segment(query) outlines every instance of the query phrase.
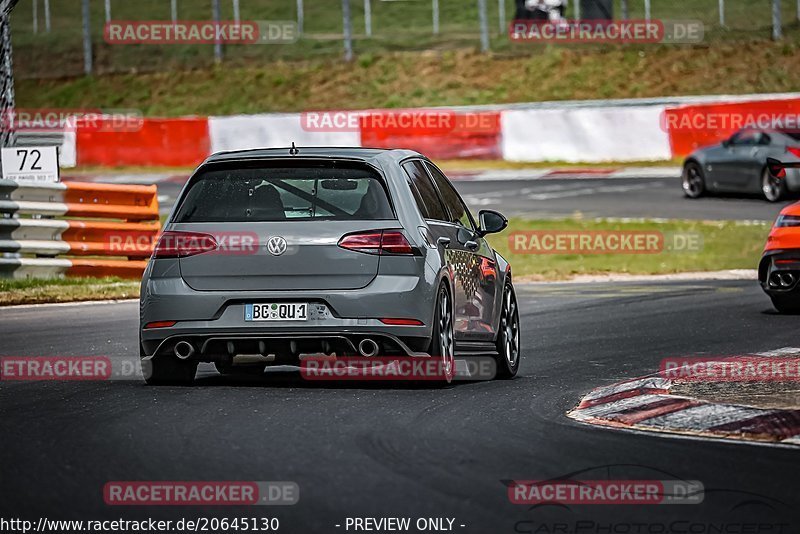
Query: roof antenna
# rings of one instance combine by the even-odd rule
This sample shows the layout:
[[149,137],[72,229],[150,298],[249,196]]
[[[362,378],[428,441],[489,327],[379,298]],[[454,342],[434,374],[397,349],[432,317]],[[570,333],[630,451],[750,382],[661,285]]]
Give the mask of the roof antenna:
[[289,150],[289,154],[293,156],[298,154],[299,153],[299,149],[295,146],[295,142],[293,140],[291,148]]

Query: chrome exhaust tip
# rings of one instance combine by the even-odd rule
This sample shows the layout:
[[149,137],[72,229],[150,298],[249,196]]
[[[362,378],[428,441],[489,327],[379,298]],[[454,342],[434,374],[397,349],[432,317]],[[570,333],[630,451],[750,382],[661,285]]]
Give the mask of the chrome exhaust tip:
[[379,348],[376,342],[369,338],[365,338],[360,341],[358,346],[358,350],[361,356],[366,357],[371,357],[375,356],[378,352]]
[[179,341],[174,348],[174,353],[177,358],[181,360],[187,360],[193,356],[195,352],[195,350],[191,343],[184,341]]
[[795,279],[794,275],[791,273],[783,273],[779,275],[780,285],[784,287],[789,287],[794,283]]

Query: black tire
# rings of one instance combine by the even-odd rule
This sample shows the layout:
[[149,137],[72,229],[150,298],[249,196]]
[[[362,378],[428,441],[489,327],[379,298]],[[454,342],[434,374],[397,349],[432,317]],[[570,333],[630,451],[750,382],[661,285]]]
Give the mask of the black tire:
[[504,288],[500,324],[496,342],[497,354],[495,358],[497,370],[496,379],[510,379],[515,377],[518,373],[521,357],[519,316],[517,303],[513,285],[508,281]]
[[192,385],[195,377],[198,364],[196,361],[186,361],[180,360],[170,355],[164,355],[142,360],[142,370],[145,380],[148,385],[175,385],[188,386]]
[[684,194],[687,198],[698,198],[702,196],[706,193],[706,184],[704,174],[701,165],[693,160],[685,164],[682,175],[682,186]]
[[770,202],[777,202],[783,199],[786,194],[786,187],[785,180],[774,177],[766,167],[762,172],[761,181],[761,190],[765,199]]
[[800,295],[795,295],[789,294],[787,295],[774,295],[770,297],[775,308],[781,314],[793,315],[800,314]]
[[454,334],[453,307],[450,294],[445,284],[441,284],[437,293],[436,306],[434,316],[433,331],[428,351],[431,356],[439,359],[439,368],[437,372],[442,375],[435,381],[441,384],[448,384],[452,381],[455,371],[454,348]]

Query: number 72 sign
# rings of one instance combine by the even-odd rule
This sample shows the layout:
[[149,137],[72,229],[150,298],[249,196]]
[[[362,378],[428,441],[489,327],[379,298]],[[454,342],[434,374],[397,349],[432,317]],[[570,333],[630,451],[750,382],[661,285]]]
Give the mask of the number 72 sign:
[[57,147],[52,145],[45,147],[14,147],[2,149],[2,178],[18,181],[53,182],[59,182],[59,169]]

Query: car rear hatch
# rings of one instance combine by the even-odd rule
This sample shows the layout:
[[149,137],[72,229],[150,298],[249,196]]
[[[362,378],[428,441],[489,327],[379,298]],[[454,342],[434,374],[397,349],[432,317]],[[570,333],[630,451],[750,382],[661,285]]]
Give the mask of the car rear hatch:
[[313,161],[293,161],[234,168],[200,171],[189,183],[168,229],[180,236],[212,235],[216,246],[205,252],[179,255],[180,273],[187,284],[196,290],[217,291],[269,291],[358,289],[366,286],[377,276],[380,256],[349,250],[337,245],[345,234],[398,226],[382,178],[374,169],[364,165]]
[[[224,225],[211,233],[219,243],[230,242],[228,251],[221,247],[216,251],[186,257],[179,259],[181,275],[188,285],[197,290],[235,290],[240,291],[342,289],[353,289],[365,287],[374,279],[378,271],[379,256],[346,250],[336,245],[342,236],[354,230],[381,228],[386,223],[377,222],[355,225],[348,222],[330,222],[324,223],[303,221],[278,223],[252,223],[248,225]],[[285,239],[285,251],[277,255],[270,251],[270,238]],[[180,230],[203,231],[196,225],[176,225]],[[254,245],[233,245],[234,238]],[[279,253],[282,247],[279,240],[272,250]]]

